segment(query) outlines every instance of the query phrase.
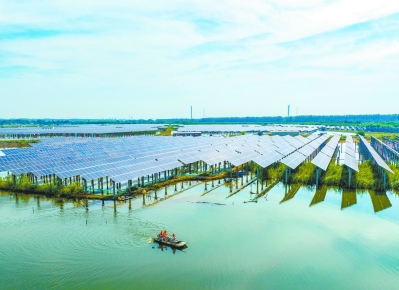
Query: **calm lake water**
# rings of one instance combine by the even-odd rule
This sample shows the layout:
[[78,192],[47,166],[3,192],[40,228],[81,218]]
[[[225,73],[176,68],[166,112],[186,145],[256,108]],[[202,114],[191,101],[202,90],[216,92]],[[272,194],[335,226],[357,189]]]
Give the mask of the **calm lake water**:
[[[290,191],[281,184],[275,186],[256,202],[243,203],[254,197],[249,191],[257,191],[254,184],[229,197],[230,189],[223,185],[203,195],[205,189],[203,182],[189,189],[186,182],[183,192],[173,195],[174,187],[168,188],[168,199],[162,189],[157,194],[157,201],[154,195],[125,202],[108,201],[103,205],[101,201],[76,202],[4,192],[0,193],[0,284],[2,289],[150,289],[157,287],[161,289],[313,289],[319,288],[338,289],[397,289],[399,280],[399,198],[394,192],[383,195],[370,192],[359,193],[338,191],[326,188],[318,190],[292,186]],[[161,248],[147,240],[163,228],[176,233],[179,238],[188,242],[188,248],[183,251],[173,251],[169,248]],[[207,190],[212,189],[212,184],[208,183]]]

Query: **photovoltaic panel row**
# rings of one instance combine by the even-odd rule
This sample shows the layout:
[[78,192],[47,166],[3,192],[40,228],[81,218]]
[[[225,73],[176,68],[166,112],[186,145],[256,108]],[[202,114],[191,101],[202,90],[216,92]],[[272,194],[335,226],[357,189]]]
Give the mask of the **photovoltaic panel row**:
[[269,154],[261,155],[254,157],[253,161],[259,165],[264,168],[269,166],[272,164],[277,162],[281,160],[284,156],[279,153],[276,151],[271,151]]
[[346,153],[344,156],[344,164],[348,167],[352,169],[357,172],[359,171],[358,166],[358,162],[357,164],[356,158]]
[[360,136],[360,140],[365,147],[369,154],[372,158],[377,164],[377,165],[391,173],[393,173],[393,172],[390,168],[375,150],[371,146],[364,137]]
[[281,161],[283,163],[292,169],[296,168],[303,162],[312,154],[321,147],[324,142],[329,138],[327,137],[329,136],[323,135],[316,139],[314,139],[309,143],[293,153],[283,158]]
[[348,134],[345,144],[345,154],[348,154],[354,157],[355,158],[356,158],[356,154],[355,152],[353,140],[351,136],[349,135]]
[[322,170],[326,171],[331,160],[331,157],[324,154],[325,153],[320,152],[312,161],[312,163]]
[[[296,150],[281,137],[277,138],[253,136],[244,136],[231,138],[190,138],[148,137],[112,138],[108,139],[104,138],[85,140],[77,138],[51,139],[44,140],[31,148],[12,150],[0,159],[0,171],[9,170],[15,174],[30,172],[38,176],[55,174],[61,178],[66,178],[79,175],[87,179],[94,179],[108,176],[112,178],[124,178],[130,175],[130,179],[158,172],[179,167],[185,162],[192,163],[202,159],[210,165],[230,159],[237,163],[248,161],[254,159],[267,166],[281,159],[283,156],[273,149],[288,147],[287,154]],[[280,147],[276,147],[276,140]]]
[[297,168],[302,162],[306,160],[307,156],[306,156],[302,154],[297,151],[295,151],[295,152],[285,157],[280,161],[292,169],[293,169]]
[[336,150],[340,137],[334,136],[318,154],[312,161],[312,163],[322,170],[326,171],[331,161],[331,159]]
[[347,135],[346,142],[344,158],[344,165],[345,165],[353,170],[357,172],[359,171],[355,153],[353,140],[351,136],[349,135]]

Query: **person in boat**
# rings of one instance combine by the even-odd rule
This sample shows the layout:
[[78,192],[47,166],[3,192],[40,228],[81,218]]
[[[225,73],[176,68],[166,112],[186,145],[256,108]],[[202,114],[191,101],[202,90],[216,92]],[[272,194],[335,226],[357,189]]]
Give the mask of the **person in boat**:
[[162,239],[163,237],[163,233],[162,229],[158,235],[157,234],[158,238],[158,239]]
[[169,239],[168,234],[166,230],[164,230],[163,233],[163,237],[164,241],[168,241]]
[[173,233],[172,235],[171,242],[176,242],[177,240],[176,235]]

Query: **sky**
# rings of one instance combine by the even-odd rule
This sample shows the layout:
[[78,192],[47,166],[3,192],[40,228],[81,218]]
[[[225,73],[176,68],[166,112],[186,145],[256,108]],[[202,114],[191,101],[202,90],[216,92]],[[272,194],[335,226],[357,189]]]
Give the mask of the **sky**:
[[194,0],[108,1],[0,0],[0,118],[111,118],[126,119],[189,118],[192,105],[194,118],[234,116],[287,116],[287,105],[291,104],[291,115],[388,114],[399,113],[399,1],[385,0],[372,1],[330,0],[240,0]]

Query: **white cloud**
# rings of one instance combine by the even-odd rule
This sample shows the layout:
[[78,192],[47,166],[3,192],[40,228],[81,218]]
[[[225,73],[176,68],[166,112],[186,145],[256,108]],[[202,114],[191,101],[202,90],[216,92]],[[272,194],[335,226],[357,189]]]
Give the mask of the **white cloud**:
[[[109,2],[87,1],[0,1],[0,84],[6,97],[29,104],[24,110],[15,103],[6,103],[5,117],[103,117],[114,116],[125,117],[135,112],[134,116],[146,118],[185,116],[186,106],[195,103],[197,107],[206,107],[209,115],[282,115],[288,102],[307,103],[310,95],[315,99],[337,84],[352,80],[354,87],[360,87],[372,77],[376,80],[373,87],[368,86],[370,92],[384,90],[388,97],[399,91],[398,85],[388,82],[385,71],[394,76],[398,74],[398,35],[387,34],[397,23],[375,25],[367,30],[371,33],[362,38],[355,30],[341,30],[351,25],[369,21],[399,12],[399,1],[294,1],[290,0],[278,1],[154,1],[150,3],[141,1],[115,1]],[[349,92],[354,102],[359,102],[365,91],[349,89],[347,93],[342,90],[335,100],[347,100]],[[68,111],[50,111],[46,105],[54,100],[61,103]],[[322,111],[310,101],[307,107],[299,111],[310,114]],[[94,110],[77,110],[75,104],[66,100],[77,97],[83,107],[90,107]],[[352,113],[371,112],[374,106],[355,109]],[[338,114],[343,111],[331,107],[322,114]],[[391,113],[394,109],[387,104],[379,113]],[[40,96],[44,104],[39,106],[37,100]],[[364,76],[365,69],[372,76]],[[51,31],[53,35],[42,35]]]

